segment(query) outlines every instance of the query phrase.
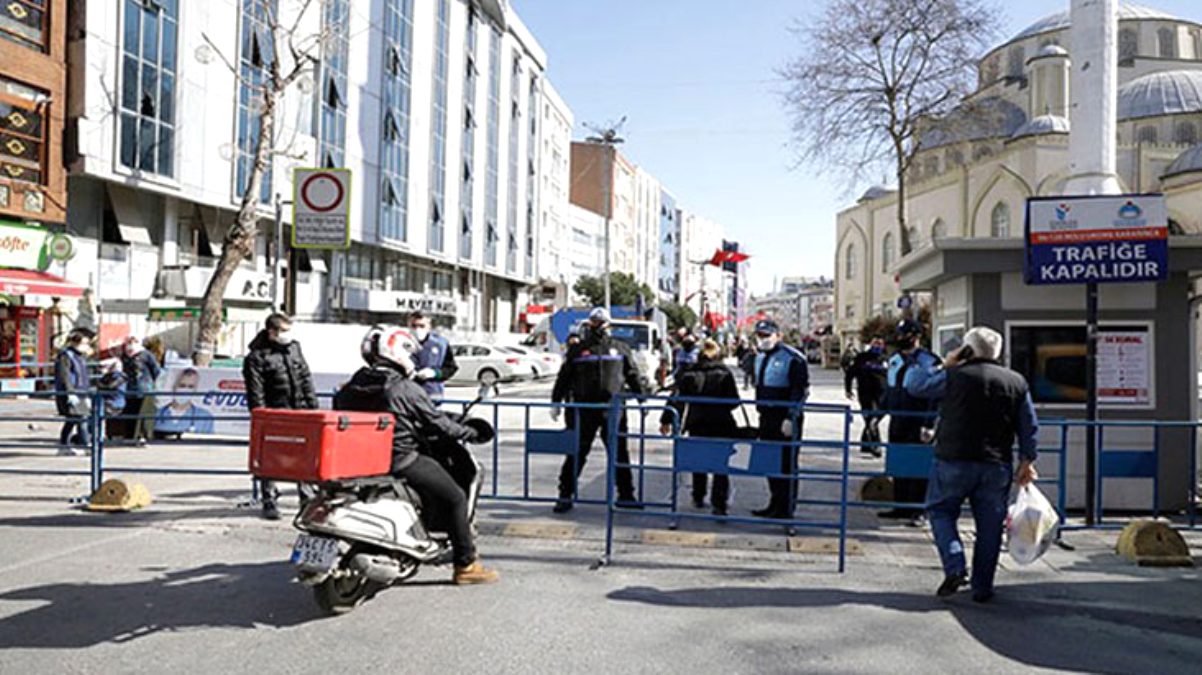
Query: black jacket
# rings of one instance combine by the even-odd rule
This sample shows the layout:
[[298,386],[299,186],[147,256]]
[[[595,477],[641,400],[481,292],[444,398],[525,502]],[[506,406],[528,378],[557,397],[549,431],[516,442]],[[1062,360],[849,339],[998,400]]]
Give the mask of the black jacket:
[[553,389],[551,401],[557,403],[570,400],[579,403],[608,403],[614,395],[621,393],[625,387],[636,396],[648,395],[649,387],[635,361],[628,345],[607,335],[601,338],[591,337],[569,349]]
[[427,439],[437,434],[456,441],[469,442],[477,437],[474,430],[457,422],[435,406],[421,385],[390,367],[363,367],[334,396],[334,409],[341,410],[371,412],[392,412],[396,421],[393,442],[393,472],[401,471],[413,463],[421,452],[427,449]]
[[143,349],[133,356],[123,355],[122,360],[123,370],[128,383],[128,388],[131,395],[151,392],[162,371],[161,367],[157,359],[149,350]]
[[245,381],[248,407],[252,410],[259,408],[294,409],[315,409],[319,408],[311,372],[304,358],[298,343],[294,342],[284,345],[274,342],[268,338],[266,331],[262,331],[250,344],[250,351],[243,364],[243,376]]
[[1029,390],[1026,380],[1019,374],[996,362],[984,360],[971,360],[964,364],[947,370],[946,392],[939,404],[939,423],[935,452],[938,458],[950,461],[988,461],[1012,464],[1013,448],[1018,433],[1022,408],[1027,405]]
[[[669,403],[683,418],[683,432],[691,436],[717,438],[734,438],[738,426],[731,411],[738,407],[738,403],[701,403],[680,401],[679,398],[708,398],[738,401],[740,397],[733,373],[721,361],[702,360],[687,368],[679,376],[677,393]],[[666,410],[661,418],[661,424],[670,424],[674,416]]]
[[853,381],[861,399],[881,401],[886,387],[886,361],[883,353],[874,354],[871,350],[866,350],[855,355],[851,363],[845,370],[845,389],[849,396],[852,392]]

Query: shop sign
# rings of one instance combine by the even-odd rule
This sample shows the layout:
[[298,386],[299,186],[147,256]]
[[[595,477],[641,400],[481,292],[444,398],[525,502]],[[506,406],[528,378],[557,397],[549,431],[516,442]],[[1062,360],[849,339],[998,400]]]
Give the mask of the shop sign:
[[0,222],[0,267],[4,268],[43,271],[48,268],[51,259],[47,245],[50,232],[44,229],[19,225],[14,223]]
[[458,303],[454,298],[443,296],[433,296],[415,292],[401,291],[372,291],[368,294],[367,311],[391,314],[407,314],[419,311],[428,315],[451,316],[458,316]]
[[[189,321],[199,319],[203,310],[198,307],[177,307],[175,308],[150,308],[148,316],[149,321]],[[225,322],[228,316],[228,309],[222,308],[222,321]]]
[[1034,285],[1139,282],[1163,281],[1168,277],[1168,219],[1164,195],[1123,195],[1110,196],[1031,198],[1027,206],[1025,273],[1026,283]]

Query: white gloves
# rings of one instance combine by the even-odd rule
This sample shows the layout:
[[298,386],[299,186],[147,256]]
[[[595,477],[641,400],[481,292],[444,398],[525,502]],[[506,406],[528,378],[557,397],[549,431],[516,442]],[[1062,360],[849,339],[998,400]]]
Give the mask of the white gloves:
[[560,420],[562,413],[562,408],[558,407],[552,407],[550,410],[550,414],[552,422],[557,422]]
[[437,376],[436,370],[432,368],[423,368],[415,372],[415,378],[422,381],[434,380]]
[[794,424],[792,419],[785,419],[782,423],[781,430],[781,434],[786,437],[790,439],[793,435],[794,429]]

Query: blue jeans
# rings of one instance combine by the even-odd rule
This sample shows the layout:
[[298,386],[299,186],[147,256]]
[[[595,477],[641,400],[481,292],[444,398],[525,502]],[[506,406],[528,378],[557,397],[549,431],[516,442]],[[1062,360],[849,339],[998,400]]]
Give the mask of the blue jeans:
[[949,461],[936,459],[932,468],[926,499],[929,522],[947,576],[963,574],[966,570],[966,558],[957,525],[963,503],[966,498],[970,503],[976,528],[971,583],[974,594],[992,591],[1001,544],[1013,471],[1011,466],[993,462]]

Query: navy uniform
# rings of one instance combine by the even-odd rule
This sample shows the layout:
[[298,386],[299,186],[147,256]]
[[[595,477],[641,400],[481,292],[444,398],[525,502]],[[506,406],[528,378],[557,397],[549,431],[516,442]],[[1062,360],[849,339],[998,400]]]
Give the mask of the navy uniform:
[[[756,401],[777,401],[798,404],[794,406],[758,406],[760,440],[789,440],[800,438],[803,419],[801,408],[809,394],[808,362],[802,353],[782,342],[778,325],[772,320],[760,320],[755,327],[759,352],[755,359]],[[753,512],[758,517],[791,518],[794,512],[796,497],[796,482],[790,478],[768,478],[771,501],[767,507]],[[797,448],[793,446],[782,446],[780,473],[792,476],[796,471]]]
[[441,398],[444,393],[444,382],[453,377],[458,371],[458,366],[454,358],[450,343],[445,337],[431,332],[420,344],[420,350],[413,356],[418,375],[424,370],[433,370],[433,377],[418,378],[423,388],[431,398]]
[[[934,408],[931,401],[912,396],[905,388],[906,374],[912,369],[918,369],[923,372],[934,370],[942,362],[938,356],[918,344],[923,331],[921,325],[911,320],[904,320],[898,325],[894,341],[898,349],[889,359],[886,378],[885,407],[889,412],[906,413],[901,415],[890,415],[888,430],[888,443],[923,444],[923,430],[934,428],[933,412]],[[922,517],[928,480],[920,478],[894,478],[894,501],[901,503],[914,503],[914,508],[899,508],[881,513],[881,517],[902,518],[915,518]]]
[[[590,314],[590,327],[580,343],[571,347],[559,372],[552,393],[552,403],[607,404],[625,389],[638,396],[647,396],[649,387],[638,367],[628,345],[611,337],[608,331],[609,313],[600,307]],[[581,409],[568,412],[577,416],[579,445],[577,458],[566,456],[560,472],[558,496],[555,511],[561,513],[570,510],[577,487],[577,482],[597,435],[601,433],[603,442],[609,450],[608,411],[599,409]],[[636,500],[631,468],[627,467],[616,468],[616,485],[619,502],[630,504]],[[620,432],[615,457],[619,464],[629,465],[630,461],[626,436],[627,420],[624,410],[618,421]],[[553,409],[553,415],[557,415],[559,409]]]

